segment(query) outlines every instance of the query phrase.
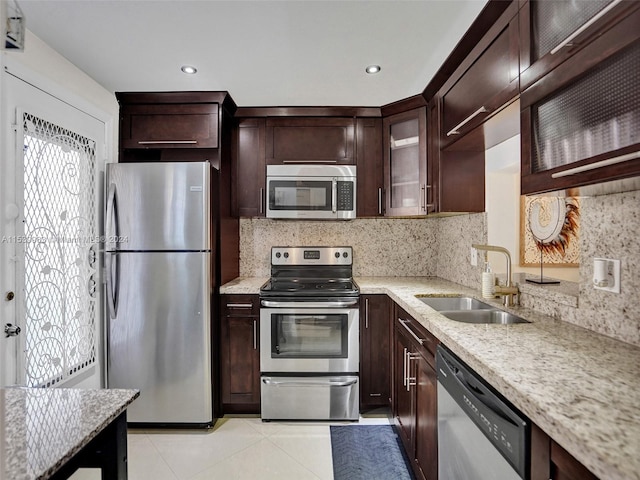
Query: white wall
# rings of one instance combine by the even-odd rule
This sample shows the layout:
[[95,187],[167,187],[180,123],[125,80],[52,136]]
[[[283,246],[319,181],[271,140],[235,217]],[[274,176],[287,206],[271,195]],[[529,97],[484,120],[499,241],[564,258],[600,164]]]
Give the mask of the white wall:
[[[100,171],[104,171],[104,163],[117,161],[117,133],[118,105],[113,93],[108,91],[27,30],[24,52],[2,52],[0,59],[4,68],[22,79],[79,109],[97,118],[105,124],[105,130],[107,149],[99,160]],[[99,336],[98,355],[98,365],[72,380],[67,386],[91,388],[100,387],[103,383],[102,375],[103,365],[103,319],[101,318],[97,327]],[[7,164],[16,160],[3,149],[0,161],[0,171],[13,171],[13,165]],[[13,198],[5,192],[0,192],[0,212],[4,212],[6,204],[11,202]],[[3,132],[10,128],[8,124],[10,120],[7,116],[0,96],[0,111],[3,112],[2,124]],[[6,360],[6,352],[0,341],[0,359]],[[1,274],[6,280],[6,271]]]
[[[485,165],[486,187],[485,207],[487,214],[487,240],[489,244],[502,246],[508,249],[512,257],[513,272],[525,272],[533,274],[540,273],[539,268],[521,267],[519,263],[520,235],[520,134],[509,139],[485,151]],[[544,276],[576,282],[580,280],[579,267],[544,267]],[[490,253],[489,260],[494,272],[501,273],[506,273],[504,254]]]

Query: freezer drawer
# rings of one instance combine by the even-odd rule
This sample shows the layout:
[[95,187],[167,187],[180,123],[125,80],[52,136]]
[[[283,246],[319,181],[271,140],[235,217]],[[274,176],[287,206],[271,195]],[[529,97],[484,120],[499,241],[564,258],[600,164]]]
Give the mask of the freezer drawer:
[[358,376],[315,376],[295,377],[261,376],[261,416],[263,420],[359,420],[359,381]]
[[183,423],[204,424],[213,421],[212,402],[210,299],[211,294],[210,277],[211,253],[145,253],[128,253],[106,254],[108,273],[108,359],[107,366],[108,388],[135,388],[140,390],[140,397],[127,409],[128,421],[132,423]]

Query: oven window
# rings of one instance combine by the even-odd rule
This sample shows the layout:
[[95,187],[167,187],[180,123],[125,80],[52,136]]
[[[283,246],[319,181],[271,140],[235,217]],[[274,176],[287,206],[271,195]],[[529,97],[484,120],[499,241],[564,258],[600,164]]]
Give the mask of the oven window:
[[272,314],[272,353],[272,358],[348,358],[348,344],[347,340],[348,328],[348,314],[317,314],[309,313],[307,314]]
[[331,210],[332,181],[297,181],[271,180],[269,183],[269,195],[270,209],[275,210]]

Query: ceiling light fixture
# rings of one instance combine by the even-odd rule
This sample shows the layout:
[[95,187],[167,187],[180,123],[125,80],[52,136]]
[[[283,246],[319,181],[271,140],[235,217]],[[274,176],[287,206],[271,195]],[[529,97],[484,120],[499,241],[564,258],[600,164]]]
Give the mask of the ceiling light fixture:
[[367,74],[375,74],[380,72],[381,68],[379,65],[368,65],[365,70]]
[[194,67],[189,65],[185,65],[181,67],[181,71],[186,74],[195,74],[197,71],[198,70]]

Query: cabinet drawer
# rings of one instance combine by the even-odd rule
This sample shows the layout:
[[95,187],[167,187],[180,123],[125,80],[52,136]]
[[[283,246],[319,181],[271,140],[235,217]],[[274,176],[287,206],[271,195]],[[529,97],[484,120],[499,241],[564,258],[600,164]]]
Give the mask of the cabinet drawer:
[[228,295],[221,295],[221,306],[222,314],[226,316],[259,316],[260,304],[258,295],[246,294],[232,294]]
[[435,368],[435,355],[438,343],[437,338],[430,333],[411,316],[400,307],[396,306],[397,328],[402,331],[406,331],[415,342],[419,353]]
[[218,148],[218,104],[211,104],[132,105],[124,106],[121,110],[120,136],[121,148],[130,149],[151,148],[155,149],[178,148]]

